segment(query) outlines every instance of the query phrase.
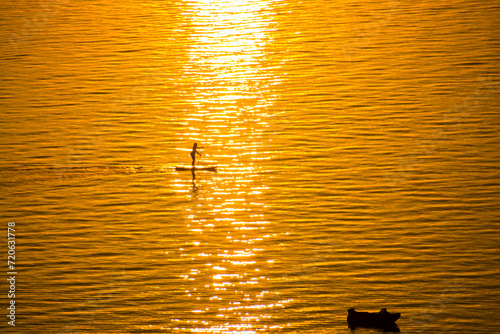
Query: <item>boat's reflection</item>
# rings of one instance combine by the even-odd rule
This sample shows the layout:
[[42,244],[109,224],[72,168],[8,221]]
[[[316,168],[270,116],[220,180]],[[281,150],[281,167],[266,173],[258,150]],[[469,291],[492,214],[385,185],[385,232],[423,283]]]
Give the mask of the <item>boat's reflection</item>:
[[376,332],[385,333],[401,333],[401,331],[397,324],[391,324],[393,325],[384,326],[378,327],[380,326],[349,326],[351,333],[356,333],[356,330],[361,329],[372,329],[378,331]]

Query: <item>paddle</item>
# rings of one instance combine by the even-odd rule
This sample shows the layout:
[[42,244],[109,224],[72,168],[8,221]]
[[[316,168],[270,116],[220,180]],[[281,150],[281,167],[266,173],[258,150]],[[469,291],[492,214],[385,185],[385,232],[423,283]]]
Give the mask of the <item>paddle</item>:
[[201,154],[200,152],[200,156],[198,161],[196,165],[198,167],[200,163],[201,159]]
[[[196,165],[197,166],[199,166],[201,160],[201,156],[202,156],[200,152],[199,154],[200,156],[198,161]],[[199,147],[202,148],[204,148],[204,146]]]

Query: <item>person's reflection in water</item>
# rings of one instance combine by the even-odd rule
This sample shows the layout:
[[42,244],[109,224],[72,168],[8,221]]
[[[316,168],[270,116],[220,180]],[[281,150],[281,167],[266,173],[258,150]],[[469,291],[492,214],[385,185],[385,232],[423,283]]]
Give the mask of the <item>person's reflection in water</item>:
[[192,171],[192,178],[193,176],[192,182],[193,188],[193,192],[197,192],[198,188],[196,184],[196,179],[195,170],[194,168],[190,171]]

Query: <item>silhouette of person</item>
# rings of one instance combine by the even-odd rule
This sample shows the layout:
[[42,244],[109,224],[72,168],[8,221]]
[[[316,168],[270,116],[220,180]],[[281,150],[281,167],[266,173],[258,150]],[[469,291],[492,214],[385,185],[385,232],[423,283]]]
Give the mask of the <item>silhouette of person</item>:
[[190,155],[192,159],[192,165],[194,168],[195,164],[196,153],[198,153],[200,156],[201,158],[201,153],[197,151],[197,143],[194,143],[192,153],[191,151]]

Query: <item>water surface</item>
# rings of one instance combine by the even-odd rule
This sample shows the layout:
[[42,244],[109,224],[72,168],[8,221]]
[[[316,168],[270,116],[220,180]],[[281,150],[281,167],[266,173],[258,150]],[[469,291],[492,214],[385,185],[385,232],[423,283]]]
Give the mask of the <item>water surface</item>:
[[[499,62],[499,5],[494,1],[403,2],[399,1],[187,1],[131,1],[2,2],[1,84],[0,89],[2,220],[16,222],[18,309],[15,329],[1,321],[2,332],[13,333],[268,333],[349,333],[346,322],[347,308],[376,311],[383,307],[404,314],[397,324],[403,333],[492,333],[500,330],[499,259],[500,185]],[[174,166],[190,164],[189,153],[194,141],[200,143],[201,165],[217,165],[217,172],[177,172]],[[374,333],[378,330],[356,329],[356,333]],[[10,302],[2,292],[2,305]]]

